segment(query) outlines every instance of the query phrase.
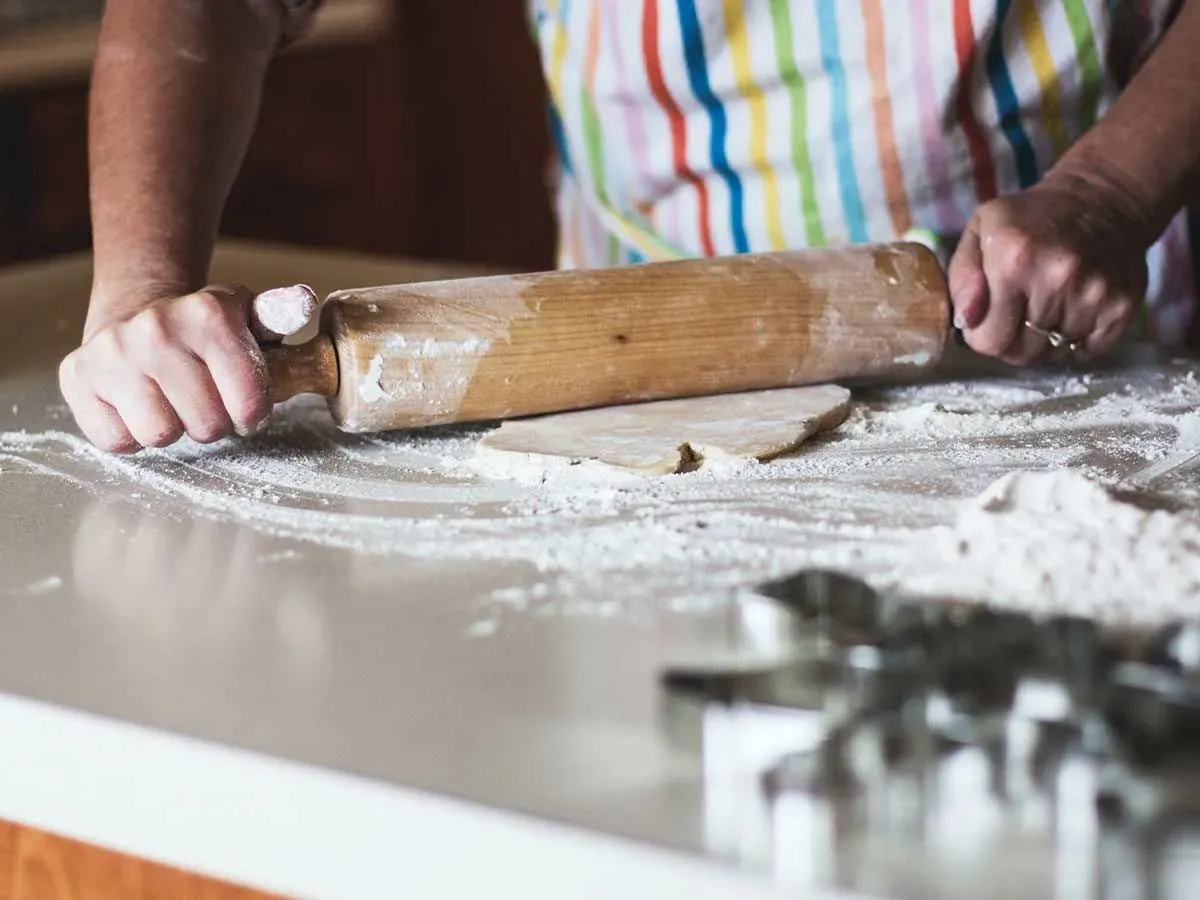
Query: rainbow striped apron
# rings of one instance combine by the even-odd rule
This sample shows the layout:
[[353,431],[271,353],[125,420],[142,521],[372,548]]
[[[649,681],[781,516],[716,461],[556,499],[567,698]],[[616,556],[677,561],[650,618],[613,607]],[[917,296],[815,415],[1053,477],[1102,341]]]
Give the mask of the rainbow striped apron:
[[[561,176],[558,197],[561,267],[589,267],[696,256],[892,240],[920,227],[953,242],[981,201],[1029,187],[1102,115],[1163,34],[1183,0],[532,0],[533,19],[549,84]],[[1198,275],[1186,214],[1180,215],[1149,254],[1151,278],[1142,331],[1168,344],[1182,344],[1196,308]]]

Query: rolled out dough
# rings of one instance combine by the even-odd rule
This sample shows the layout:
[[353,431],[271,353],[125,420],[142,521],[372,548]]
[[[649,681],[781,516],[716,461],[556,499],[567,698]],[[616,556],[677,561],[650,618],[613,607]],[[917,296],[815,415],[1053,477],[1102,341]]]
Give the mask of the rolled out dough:
[[795,449],[813,434],[835,428],[845,420],[850,406],[850,391],[832,385],[781,389],[599,408],[507,422],[481,439],[476,452],[480,459],[497,461],[511,455],[565,458],[572,462],[595,461],[643,475],[661,475],[691,471],[712,460],[751,459],[765,461]]

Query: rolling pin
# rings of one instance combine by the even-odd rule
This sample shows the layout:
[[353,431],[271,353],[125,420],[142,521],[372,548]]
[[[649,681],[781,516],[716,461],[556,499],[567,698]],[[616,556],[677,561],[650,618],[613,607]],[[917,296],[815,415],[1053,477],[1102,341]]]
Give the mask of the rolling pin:
[[917,243],[894,244],[742,255],[609,268],[484,277],[344,290],[330,294],[323,307],[319,335],[307,344],[267,346],[273,403],[307,392],[326,396],[336,425],[347,432],[366,432],[508,418],[643,401],[804,385],[844,379],[908,378],[938,363],[950,332],[950,306],[944,274],[934,253]]

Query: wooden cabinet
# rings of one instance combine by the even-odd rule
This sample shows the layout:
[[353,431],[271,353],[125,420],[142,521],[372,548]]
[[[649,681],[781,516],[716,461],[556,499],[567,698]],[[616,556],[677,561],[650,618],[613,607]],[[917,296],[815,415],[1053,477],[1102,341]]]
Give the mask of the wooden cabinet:
[[0,821],[0,900],[168,900],[271,900],[268,895],[38,831]]
[[[522,0],[394,0],[388,26],[373,35],[311,47],[280,56],[268,78],[259,128],[227,208],[223,231],[230,236],[483,263],[504,268],[541,269],[553,265],[554,228],[544,176],[549,152],[543,83]],[[85,248],[89,241],[86,162],[86,76],[81,72],[77,78],[0,91],[0,264]]]

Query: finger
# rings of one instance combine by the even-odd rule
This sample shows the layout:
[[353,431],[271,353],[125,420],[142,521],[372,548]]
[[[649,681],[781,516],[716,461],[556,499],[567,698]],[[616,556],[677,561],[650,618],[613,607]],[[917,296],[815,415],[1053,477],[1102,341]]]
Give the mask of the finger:
[[1100,316],[1109,299],[1110,293],[1107,283],[1101,278],[1089,278],[1079,287],[1068,293],[1063,304],[1060,330],[1068,340],[1081,341],[1096,330],[1100,323]]
[[1097,313],[1096,322],[1092,332],[1082,341],[1077,353],[1080,358],[1086,360],[1095,359],[1112,349],[1120,340],[1128,328],[1136,312],[1138,304],[1130,297],[1122,297],[1106,303]]
[[232,321],[244,327],[249,323],[250,311],[255,294],[242,284],[210,284],[188,296],[181,298],[179,303],[191,313],[189,320],[198,325],[214,327],[223,322]]
[[978,353],[1002,359],[1011,353],[1024,353],[1031,337],[1036,337],[1025,327],[1027,300],[1022,290],[1011,283],[999,281],[994,283],[989,280],[989,298],[986,316],[976,328],[963,331],[968,345]]
[[248,331],[244,331],[244,341],[237,336],[228,336],[212,343],[203,358],[224,408],[238,435],[247,436],[260,432],[265,426],[271,411],[267,387],[267,367],[264,355]]
[[179,419],[188,436],[200,443],[211,443],[233,432],[234,427],[225,407],[222,398],[206,365],[198,358],[187,352],[175,350],[155,361],[148,371]]
[[1077,344],[1075,355],[1078,359],[1085,361],[1092,361],[1102,356],[1114,347],[1119,340],[1123,332],[1123,328],[1116,323],[1109,323],[1090,334]]
[[215,297],[232,298],[239,304],[244,304],[244,309],[248,307],[254,295],[246,286],[239,283],[211,283],[198,290],[194,294],[207,294]]
[[983,268],[983,259],[977,218],[973,218],[964,232],[951,259],[947,272],[948,284],[955,313],[955,327],[965,330],[977,327],[984,319],[988,306],[988,284]]
[[143,447],[130,432],[115,409],[98,397],[92,396],[75,403],[69,402],[79,428],[87,439],[98,448],[107,452],[125,454],[137,452]]
[[115,410],[96,396],[93,392],[85,388],[76,371],[77,357],[73,354],[66,358],[60,366],[59,375],[60,390],[80,429],[87,440],[100,449],[116,453],[129,453],[138,450],[140,446],[130,433]]
[[122,380],[101,395],[101,399],[113,407],[134,439],[143,447],[164,447],[177,441],[184,433],[183,425],[156,383],[145,375],[135,375]]
[[310,286],[301,285],[271,289],[256,296],[249,306],[251,331],[258,340],[272,342],[296,334],[309,324],[318,307],[318,298]]
[[[1025,314],[1019,331],[1013,343],[1003,356],[1004,361],[1014,365],[1029,365],[1039,361],[1052,359],[1066,352],[1065,342],[1085,332],[1067,332],[1062,324],[1063,312],[1063,298],[1059,288],[1052,283],[1044,283],[1036,287],[1037,292],[1027,300]],[[1063,342],[1055,345],[1050,333],[1056,333],[1063,337]]]
[[1037,330],[1024,325],[1011,345],[1000,357],[1002,361],[1015,366],[1028,366],[1053,357],[1061,349],[1053,344],[1047,332],[1054,330],[1041,328]]
[[1011,354],[1024,356],[1029,338],[1024,323],[1027,318],[1028,296],[1027,289],[1031,281],[1030,276],[1034,269],[1034,250],[1031,240],[1022,233],[1009,229],[1003,228],[980,236],[983,253],[983,268],[988,284],[989,301],[984,320],[964,334],[970,347],[983,354],[1001,358]]
[[270,412],[270,405],[267,393],[267,370],[265,358],[247,325],[252,295],[243,288],[238,287],[223,295],[207,290],[188,298],[187,314],[182,317],[185,343],[206,367],[234,430],[241,435],[255,434],[264,427]]

